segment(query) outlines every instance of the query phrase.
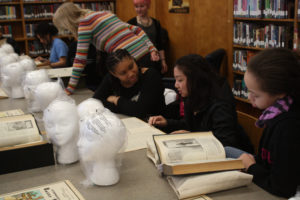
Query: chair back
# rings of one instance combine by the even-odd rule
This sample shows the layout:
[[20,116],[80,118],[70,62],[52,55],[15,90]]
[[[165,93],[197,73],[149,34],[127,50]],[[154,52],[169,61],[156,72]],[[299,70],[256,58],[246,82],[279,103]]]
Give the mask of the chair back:
[[241,126],[242,126],[249,138],[254,147],[255,154],[256,152],[257,154],[260,139],[263,131],[263,129],[255,126],[255,122],[257,121],[257,118],[247,114],[240,111],[237,111],[238,121]]

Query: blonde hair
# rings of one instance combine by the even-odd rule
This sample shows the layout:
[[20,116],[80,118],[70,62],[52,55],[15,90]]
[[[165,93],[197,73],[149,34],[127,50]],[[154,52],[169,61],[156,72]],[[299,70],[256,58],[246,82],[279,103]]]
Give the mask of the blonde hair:
[[56,11],[53,18],[53,22],[59,31],[63,31],[67,30],[71,32],[73,35],[77,37],[78,33],[78,29],[79,23],[80,18],[82,17],[89,12],[90,12],[90,10],[84,9],[82,9],[73,3],[71,2],[65,2],[67,3],[63,3]]

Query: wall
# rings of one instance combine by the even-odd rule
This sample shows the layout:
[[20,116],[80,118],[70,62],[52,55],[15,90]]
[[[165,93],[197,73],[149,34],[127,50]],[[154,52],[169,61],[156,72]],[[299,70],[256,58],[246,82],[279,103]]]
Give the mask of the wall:
[[[190,4],[190,14],[176,14],[168,12],[168,0],[152,0],[152,3],[150,11],[150,15],[160,20],[162,26],[168,30],[170,41],[170,45],[167,56],[169,67],[173,67],[175,60],[184,55],[191,53],[197,53],[204,56],[217,48],[224,48],[230,51],[232,43],[232,34],[228,27],[232,27],[232,22],[229,20],[232,15],[228,9],[230,4],[232,6],[232,0],[189,0]],[[117,0],[117,14],[122,20],[126,21],[136,15],[133,7],[132,0]],[[226,75],[227,69],[221,72]]]

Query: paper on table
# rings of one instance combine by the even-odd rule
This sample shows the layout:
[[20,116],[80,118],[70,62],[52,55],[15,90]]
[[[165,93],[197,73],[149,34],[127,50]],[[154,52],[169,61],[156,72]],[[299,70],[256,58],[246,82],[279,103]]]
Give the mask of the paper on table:
[[47,200],[58,199],[79,200],[84,200],[83,196],[79,193],[79,192],[73,185],[70,181],[66,180],[50,184],[27,189],[21,191],[17,191],[12,193],[1,195],[0,196],[0,200],[9,199],[18,199],[22,200],[29,199],[40,199]]
[[128,139],[128,143],[125,152],[137,150],[145,148],[147,148],[147,140],[152,139],[152,135],[157,134],[166,134],[158,129],[157,129],[145,122],[139,119],[134,117],[129,117],[131,118],[127,118],[121,119],[125,126],[127,130]]
[[13,110],[9,110],[0,112],[0,117],[6,117],[13,116],[22,115],[25,113],[20,109],[15,109]]
[[65,77],[70,77],[72,74],[72,67],[69,67],[65,68],[60,68],[50,69],[46,69],[48,74],[50,78]]

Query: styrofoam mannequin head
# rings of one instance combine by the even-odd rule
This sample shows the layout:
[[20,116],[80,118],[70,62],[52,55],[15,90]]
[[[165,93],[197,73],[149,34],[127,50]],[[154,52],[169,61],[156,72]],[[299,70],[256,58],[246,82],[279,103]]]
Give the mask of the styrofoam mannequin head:
[[10,44],[6,43],[7,44],[3,44],[1,47],[2,50],[8,54],[15,53],[13,48]]
[[126,133],[126,129],[121,120],[114,114],[105,108],[102,112],[98,112],[92,115],[85,119],[80,130],[80,136],[77,144],[81,161],[84,167],[85,173],[87,177],[93,184],[100,185],[111,185],[117,183],[119,180],[119,173],[116,164],[116,157],[119,151],[123,146],[127,138]]
[[18,61],[17,60],[15,57],[15,56],[8,54],[7,55],[1,58],[0,63],[0,67],[2,68],[7,65]]
[[97,99],[93,98],[89,98],[80,103],[77,107],[78,112],[80,120],[81,119],[85,119],[87,117],[92,115],[97,112],[101,112],[104,108],[104,107],[101,101]]
[[2,83],[4,88],[8,91],[8,95],[13,98],[20,98],[24,97],[24,94],[21,83],[24,72],[24,70],[22,66],[18,63],[10,63],[12,64],[5,65],[1,70]]
[[32,59],[30,56],[22,54],[22,55],[19,56],[19,59],[20,61],[24,59]]
[[36,65],[33,59],[23,59],[19,61],[19,62],[26,72],[27,71],[32,71],[36,69]]
[[34,94],[34,99],[37,101],[43,111],[54,99],[55,99],[63,95],[66,95],[62,87],[59,82],[46,82],[39,84],[36,88]]
[[16,53],[10,53],[9,55],[13,57],[18,63],[19,60],[19,55]]
[[23,84],[24,93],[26,100],[27,98],[28,106],[28,110],[31,112],[38,112],[42,111],[38,101],[34,98],[36,96],[34,95],[36,87],[40,84],[46,82],[50,82],[50,78],[49,78],[46,70],[44,69],[39,69],[41,70],[30,71],[26,73]]
[[50,103],[48,107],[44,110],[43,115],[43,119],[46,131],[48,136],[52,142],[57,148],[56,149],[57,161],[62,164],[67,164],[76,162],[79,158],[78,153],[77,146],[76,146],[78,138],[79,132],[79,123],[77,111],[77,108],[74,102],[62,100],[57,99]]

